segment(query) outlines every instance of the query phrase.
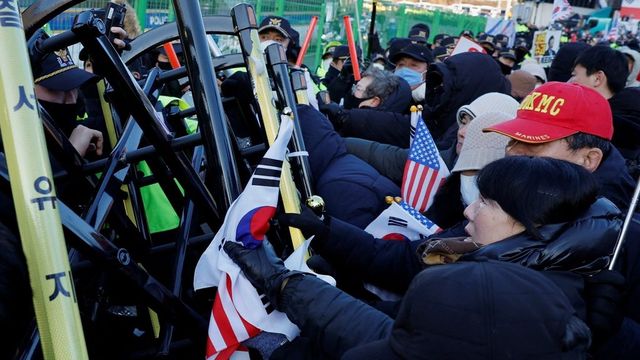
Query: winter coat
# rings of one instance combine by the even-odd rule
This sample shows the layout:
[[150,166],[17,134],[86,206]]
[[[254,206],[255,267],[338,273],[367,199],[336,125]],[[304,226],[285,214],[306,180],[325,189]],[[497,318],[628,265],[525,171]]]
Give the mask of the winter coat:
[[[550,280],[546,273],[534,271],[512,264],[496,261],[484,261],[452,264],[426,269],[416,276],[400,306],[398,315],[395,321],[371,307],[312,276],[291,277],[280,295],[279,309],[300,328],[302,336],[307,336],[305,346],[278,350],[271,358],[294,359],[465,359],[469,358],[506,359],[522,358],[541,359],[579,359],[585,357],[589,334],[587,326],[578,319],[572,303],[555,282]],[[568,338],[574,345],[563,344]]]
[[[509,82],[502,74],[499,67],[493,59],[487,55],[476,53],[464,53],[449,58],[442,63],[437,63],[430,65],[427,75],[427,90],[424,104],[423,117],[439,150],[449,149],[455,143],[457,128],[456,115],[460,106],[468,104],[480,96],[490,92],[499,92],[509,95],[511,90]],[[373,113],[369,110],[359,109],[353,109],[341,130],[342,135],[362,138],[405,148],[409,147],[409,134],[410,120],[409,116],[386,112]],[[441,86],[433,84],[433,91],[429,86],[429,77],[442,79]]]
[[[409,149],[358,138],[345,138],[345,142],[348,152],[363,160],[372,166],[384,176],[388,178],[401,187],[405,164],[409,154]],[[454,144],[448,149],[439,152],[448,169],[453,169],[458,156],[455,150],[456,146]]]
[[614,133],[611,143],[616,146],[625,159],[633,160],[640,158],[640,107],[640,88],[625,88],[608,100],[612,111],[613,119]]
[[603,154],[603,159],[596,171],[593,173],[600,185],[599,195],[605,197],[610,200],[621,210],[625,212],[629,206],[630,201],[635,187],[635,182],[627,172],[624,159],[618,150],[612,146],[609,151]]
[[640,213],[635,213],[630,223],[627,235],[623,247],[622,255],[616,268],[625,276],[626,282],[626,287],[625,300],[623,304],[624,308],[624,319],[620,330],[603,345],[595,355],[594,359],[636,359],[640,358],[640,309],[638,305],[640,302]]
[[[483,247],[462,257],[461,260],[472,261],[485,258],[516,263],[539,270],[558,270],[589,274],[604,268],[607,263],[607,257],[611,252],[622,223],[620,211],[607,199],[600,198],[578,219],[572,223],[550,224],[538,228],[547,240],[537,240],[524,233],[518,234],[506,239]],[[313,241],[312,245],[315,251],[337,267],[346,268],[364,281],[400,294],[404,293],[414,276],[424,268],[416,250],[425,241],[391,241],[378,239],[363,231],[340,221],[332,221],[328,235]],[[436,234],[440,239],[443,234]]]
[[408,83],[404,80],[400,78],[399,86],[396,91],[389,95],[380,106],[373,108],[354,108],[343,111],[342,124],[339,131],[342,136],[359,138],[377,141],[388,144],[404,147],[408,147],[409,141],[409,119],[406,115],[409,109],[412,100],[411,89]]
[[399,188],[369,165],[353,155],[348,154],[343,140],[334,130],[327,118],[313,108],[306,106],[299,106],[298,111],[304,142],[309,155],[309,161],[313,178],[313,186],[317,193],[325,200],[325,208],[328,214],[363,229],[380,214],[387,206],[384,196],[398,196],[400,192]]

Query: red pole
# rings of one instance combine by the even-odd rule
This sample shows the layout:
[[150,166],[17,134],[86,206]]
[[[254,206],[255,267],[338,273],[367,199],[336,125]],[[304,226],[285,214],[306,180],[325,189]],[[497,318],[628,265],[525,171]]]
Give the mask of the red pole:
[[317,24],[318,18],[317,16],[312,16],[311,21],[306,35],[296,62],[296,67],[300,67],[302,65],[304,57],[307,51],[314,31]]
[[356,49],[355,43],[351,26],[350,18],[347,14],[343,17],[349,49],[355,81],[359,81],[361,78],[359,68],[359,64]]
[[164,49],[171,65],[173,69],[175,69],[181,67],[180,63],[172,43],[165,43],[163,46]]

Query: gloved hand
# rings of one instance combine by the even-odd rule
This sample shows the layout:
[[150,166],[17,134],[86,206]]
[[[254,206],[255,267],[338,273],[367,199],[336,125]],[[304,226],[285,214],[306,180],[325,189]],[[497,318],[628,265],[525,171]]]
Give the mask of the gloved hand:
[[312,210],[305,206],[304,206],[300,214],[292,213],[287,213],[278,215],[277,218],[279,224],[285,226],[289,226],[297,228],[301,230],[305,238],[308,238],[315,235],[314,243],[318,241],[319,238],[324,238],[329,234],[330,228],[330,217],[326,215],[323,216],[323,219],[319,218]]
[[622,306],[623,294],[625,287],[625,279],[619,272],[607,270],[603,270],[597,274],[585,278],[585,299],[587,310],[587,322],[592,332],[595,345],[601,344],[611,336],[617,333],[620,328],[624,317]]
[[273,306],[278,310],[278,299],[285,280],[293,276],[303,276],[302,272],[288,270],[281,259],[277,257],[271,245],[268,241],[264,241],[262,246],[256,249],[248,249],[235,242],[227,241],[224,245],[224,250],[235,263],[240,267],[244,274],[251,283],[260,293],[265,294]]
[[339,130],[344,122],[347,115],[347,111],[341,107],[341,106],[334,102],[330,102],[329,104],[319,104],[319,109],[322,113],[326,115],[334,127],[335,130]]

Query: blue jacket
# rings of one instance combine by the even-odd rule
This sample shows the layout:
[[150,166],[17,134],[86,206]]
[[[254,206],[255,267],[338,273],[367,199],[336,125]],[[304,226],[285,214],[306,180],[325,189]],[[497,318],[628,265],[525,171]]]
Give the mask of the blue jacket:
[[328,214],[363,229],[380,214],[387,206],[385,202],[385,196],[399,196],[400,190],[393,182],[381,175],[372,167],[354,155],[348,154],[343,140],[334,130],[328,119],[319,112],[308,106],[299,106],[298,111],[304,142],[309,155],[309,161],[313,178],[313,185],[318,195],[324,199]]

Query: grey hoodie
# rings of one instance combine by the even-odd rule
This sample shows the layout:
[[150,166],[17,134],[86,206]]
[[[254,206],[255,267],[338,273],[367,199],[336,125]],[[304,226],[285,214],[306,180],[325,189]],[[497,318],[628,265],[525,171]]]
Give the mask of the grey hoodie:
[[632,57],[634,61],[633,67],[627,79],[626,83],[626,87],[635,87],[640,86],[640,82],[636,80],[640,71],[640,53],[637,51],[630,48],[626,46],[624,46],[617,49],[624,54]]

